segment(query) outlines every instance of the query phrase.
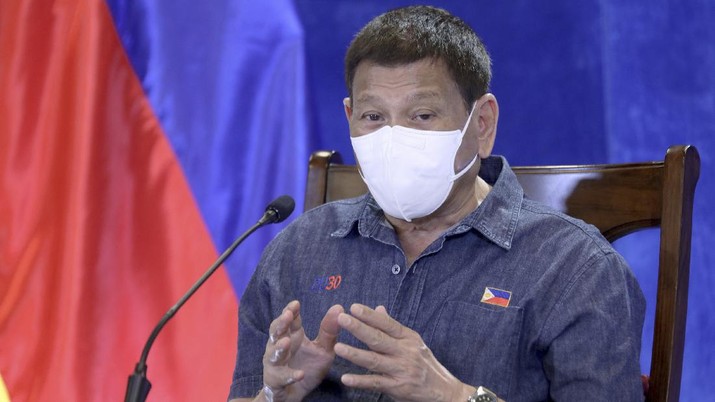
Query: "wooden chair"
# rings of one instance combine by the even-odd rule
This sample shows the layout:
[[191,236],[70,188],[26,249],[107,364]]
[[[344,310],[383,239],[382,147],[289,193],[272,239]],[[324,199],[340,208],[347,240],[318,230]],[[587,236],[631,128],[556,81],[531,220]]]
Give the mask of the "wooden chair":
[[[644,389],[647,401],[677,401],[679,397],[687,310],[693,198],[699,175],[700,161],[697,149],[692,146],[672,146],[667,151],[664,161],[640,163],[566,166],[518,167],[513,168],[527,196],[596,226],[610,242],[638,230],[653,227],[660,227],[660,250],[655,323],[650,374],[644,378]],[[367,188],[353,165],[344,165],[338,152],[332,151],[317,151],[310,156],[305,203],[306,210],[327,202],[357,196],[366,192]]]

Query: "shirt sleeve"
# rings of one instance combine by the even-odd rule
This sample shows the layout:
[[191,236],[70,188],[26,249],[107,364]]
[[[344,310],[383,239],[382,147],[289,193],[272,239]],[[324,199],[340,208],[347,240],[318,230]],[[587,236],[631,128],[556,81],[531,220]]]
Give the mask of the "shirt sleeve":
[[640,376],[641,372],[639,361],[642,329],[645,312],[645,299],[635,278],[623,258],[615,252],[594,255],[574,276],[553,308],[543,328],[541,337],[547,346],[543,360],[544,370],[550,382],[550,397],[556,401],[596,400],[641,401],[644,397]]
[[262,368],[263,370],[262,360],[268,338],[268,329],[272,320],[272,315],[270,299],[263,277],[265,267],[269,263],[266,256],[270,254],[267,249],[241,298],[241,302],[239,306],[239,326],[238,349],[237,357],[228,399],[253,397],[258,394],[263,385]]

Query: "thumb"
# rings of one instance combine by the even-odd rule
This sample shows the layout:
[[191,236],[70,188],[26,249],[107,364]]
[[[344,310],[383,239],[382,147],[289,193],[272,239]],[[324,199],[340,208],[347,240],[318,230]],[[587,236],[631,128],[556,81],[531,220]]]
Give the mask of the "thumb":
[[344,312],[344,308],[340,305],[333,305],[326,313],[321,322],[319,332],[315,342],[321,348],[332,351],[337,339],[340,329],[337,319],[338,315]]

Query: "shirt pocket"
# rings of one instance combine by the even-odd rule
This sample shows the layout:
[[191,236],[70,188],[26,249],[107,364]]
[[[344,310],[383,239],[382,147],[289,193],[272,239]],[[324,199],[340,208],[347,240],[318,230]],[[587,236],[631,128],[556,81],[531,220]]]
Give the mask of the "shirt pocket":
[[493,391],[503,399],[508,400],[510,388],[517,368],[517,350],[522,324],[523,309],[519,307],[503,307],[487,305],[478,305],[456,301],[448,301],[441,309],[431,335],[426,343],[437,359],[442,364],[455,376],[463,382],[475,386],[484,386]]

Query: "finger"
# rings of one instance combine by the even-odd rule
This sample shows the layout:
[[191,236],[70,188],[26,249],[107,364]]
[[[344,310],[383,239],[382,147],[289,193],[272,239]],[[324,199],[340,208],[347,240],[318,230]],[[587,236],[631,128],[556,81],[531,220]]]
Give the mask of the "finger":
[[396,340],[380,330],[372,327],[357,318],[341,312],[338,317],[338,322],[341,327],[348,331],[365,344],[372,350],[377,352],[389,354],[396,350]]
[[379,306],[374,310],[367,306],[355,303],[351,306],[350,311],[353,316],[369,326],[375,328],[396,339],[404,339],[410,337],[414,332],[389,316],[384,306]]
[[300,314],[300,305],[299,301],[295,300],[289,303],[286,307],[292,313],[294,318],[290,326],[291,333],[296,332],[302,329],[302,320]]
[[269,342],[264,353],[263,362],[264,366],[269,365],[277,366],[286,364],[289,353],[290,343],[290,339],[286,337],[282,337],[274,344]]
[[290,323],[288,336],[290,337],[291,343],[291,350],[294,354],[305,339],[305,334],[302,325],[302,319],[300,313],[300,305],[296,300],[295,304],[289,305],[292,307],[291,311],[294,315],[293,319]]
[[374,310],[364,305],[355,303],[351,306],[350,310],[351,314],[370,326],[378,329],[384,332],[394,338],[401,339],[407,335],[407,328],[391,317],[387,314],[386,310],[383,306],[379,306],[378,309]]
[[396,383],[395,381],[387,377],[372,374],[368,375],[345,374],[341,376],[341,382],[347,386],[356,388],[373,390],[379,392],[386,392],[395,387]]
[[353,347],[342,343],[337,343],[334,348],[337,355],[359,366],[367,369],[373,372],[385,374],[394,373],[397,368],[393,361],[388,357],[372,351],[369,351]]
[[315,341],[317,345],[326,350],[332,350],[335,345],[340,329],[338,322],[338,315],[345,312],[341,305],[333,305],[327,312],[321,322],[318,335]]
[[294,315],[290,310],[284,309],[282,313],[275,319],[271,323],[269,329],[269,341],[274,344],[278,341],[279,338],[287,334],[290,324],[293,319]]
[[290,340],[288,337],[283,337],[274,345],[269,342],[263,357],[264,377],[265,384],[274,387],[278,387],[285,386],[301,379],[305,374],[300,370],[295,370],[287,365],[290,358],[289,354]]
[[298,301],[294,300],[287,304],[282,311],[282,313],[275,319],[271,323],[269,327],[269,338],[271,343],[275,343],[282,336],[287,333],[295,318],[299,311],[300,306]]
[[278,391],[282,388],[290,385],[302,380],[304,376],[304,371],[293,369],[287,366],[273,366],[271,367],[265,367],[263,375],[264,384],[274,391]]

